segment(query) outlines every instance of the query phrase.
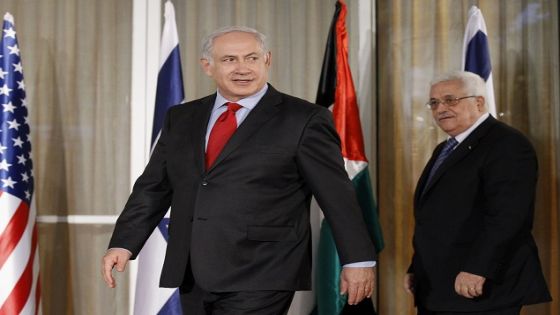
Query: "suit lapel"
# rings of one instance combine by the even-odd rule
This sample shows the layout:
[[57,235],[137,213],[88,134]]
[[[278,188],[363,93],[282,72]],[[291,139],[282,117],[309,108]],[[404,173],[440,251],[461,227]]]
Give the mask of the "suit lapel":
[[423,173],[419,183],[423,188],[416,192],[416,198],[422,198],[428,191],[434,187],[434,186],[445,172],[463,159],[474,150],[481,140],[497,122],[491,115],[486,120],[481,123],[466,139],[459,144],[440,166],[436,171],[429,183],[426,183],[427,175],[433,164],[443,145],[439,144],[439,150],[435,152]]
[[188,126],[192,132],[192,145],[194,152],[196,167],[200,170],[201,174],[205,172],[205,154],[206,134],[208,122],[210,118],[213,106],[216,98],[216,93],[207,97],[203,98],[199,104],[194,106],[199,106],[198,110],[193,117],[192,122],[192,126]]
[[269,86],[267,92],[249,114],[235,132],[225,146],[208,171],[209,172],[217,166],[229,155],[254,134],[259,130],[262,125],[276,114],[278,110],[277,105],[282,102],[282,95],[270,85]]
[[438,144],[434,150],[430,159],[426,165],[418,181],[417,187],[415,191],[414,199],[415,203],[418,203],[422,195],[425,193],[426,189],[425,185],[427,180],[429,176],[430,171],[434,164],[437,157],[440,153],[443,148],[444,142],[443,142],[439,144]]

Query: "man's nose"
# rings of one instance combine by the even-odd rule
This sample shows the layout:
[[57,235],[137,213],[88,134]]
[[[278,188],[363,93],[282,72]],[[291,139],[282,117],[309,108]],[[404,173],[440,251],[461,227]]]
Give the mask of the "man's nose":
[[433,109],[432,110],[434,113],[439,115],[440,114],[447,112],[448,108],[444,103],[441,102]]
[[238,62],[237,62],[235,70],[240,73],[246,73],[250,71],[250,68],[248,62],[244,61],[240,61]]

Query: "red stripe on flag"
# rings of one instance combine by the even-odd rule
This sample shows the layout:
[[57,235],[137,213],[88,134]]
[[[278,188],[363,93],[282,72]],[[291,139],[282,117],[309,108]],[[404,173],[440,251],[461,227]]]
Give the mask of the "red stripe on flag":
[[345,21],[347,10],[344,1],[338,1],[341,5],[341,10],[336,25],[336,55],[337,75],[333,114],[336,128],[341,139],[342,154],[345,158],[355,161],[367,161],[364,150],[364,146],[356,94],[348,61],[348,42]]
[[37,246],[37,231],[35,223],[33,224],[32,247],[30,253],[25,269],[12,291],[0,309],[0,315],[4,315],[19,314],[29,299],[33,281],[33,268],[35,253]]
[[17,245],[24,233],[27,223],[29,215],[29,208],[27,204],[23,202],[21,202],[16,211],[10,220],[4,231],[0,235],[0,269],[2,267],[11,254],[13,250]]

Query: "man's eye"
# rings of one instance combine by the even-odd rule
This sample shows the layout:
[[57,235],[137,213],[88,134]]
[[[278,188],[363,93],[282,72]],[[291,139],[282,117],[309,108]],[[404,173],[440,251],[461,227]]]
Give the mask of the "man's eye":
[[445,103],[447,105],[451,105],[455,103],[456,101],[456,99],[454,98],[445,98],[444,100],[443,98],[443,103]]

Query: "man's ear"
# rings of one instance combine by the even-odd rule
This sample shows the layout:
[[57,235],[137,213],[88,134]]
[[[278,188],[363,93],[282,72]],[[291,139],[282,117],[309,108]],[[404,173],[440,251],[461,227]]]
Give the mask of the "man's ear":
[[484,97],[482,96],[477,96],[476,98],[477,102],[477,106],[479,110],[479,111],[484,112],[487,110],[486,107],[486,101]]
[[265,65],[266,63],[267,67],[270,67],[271,65],[271,53],[270,51],[265,54]]
[[211,62],[207,59],[205,58],[201,58],[199,61],[200,64],[202,69],[208,76],[212,76],[211,66],[212,66]]

